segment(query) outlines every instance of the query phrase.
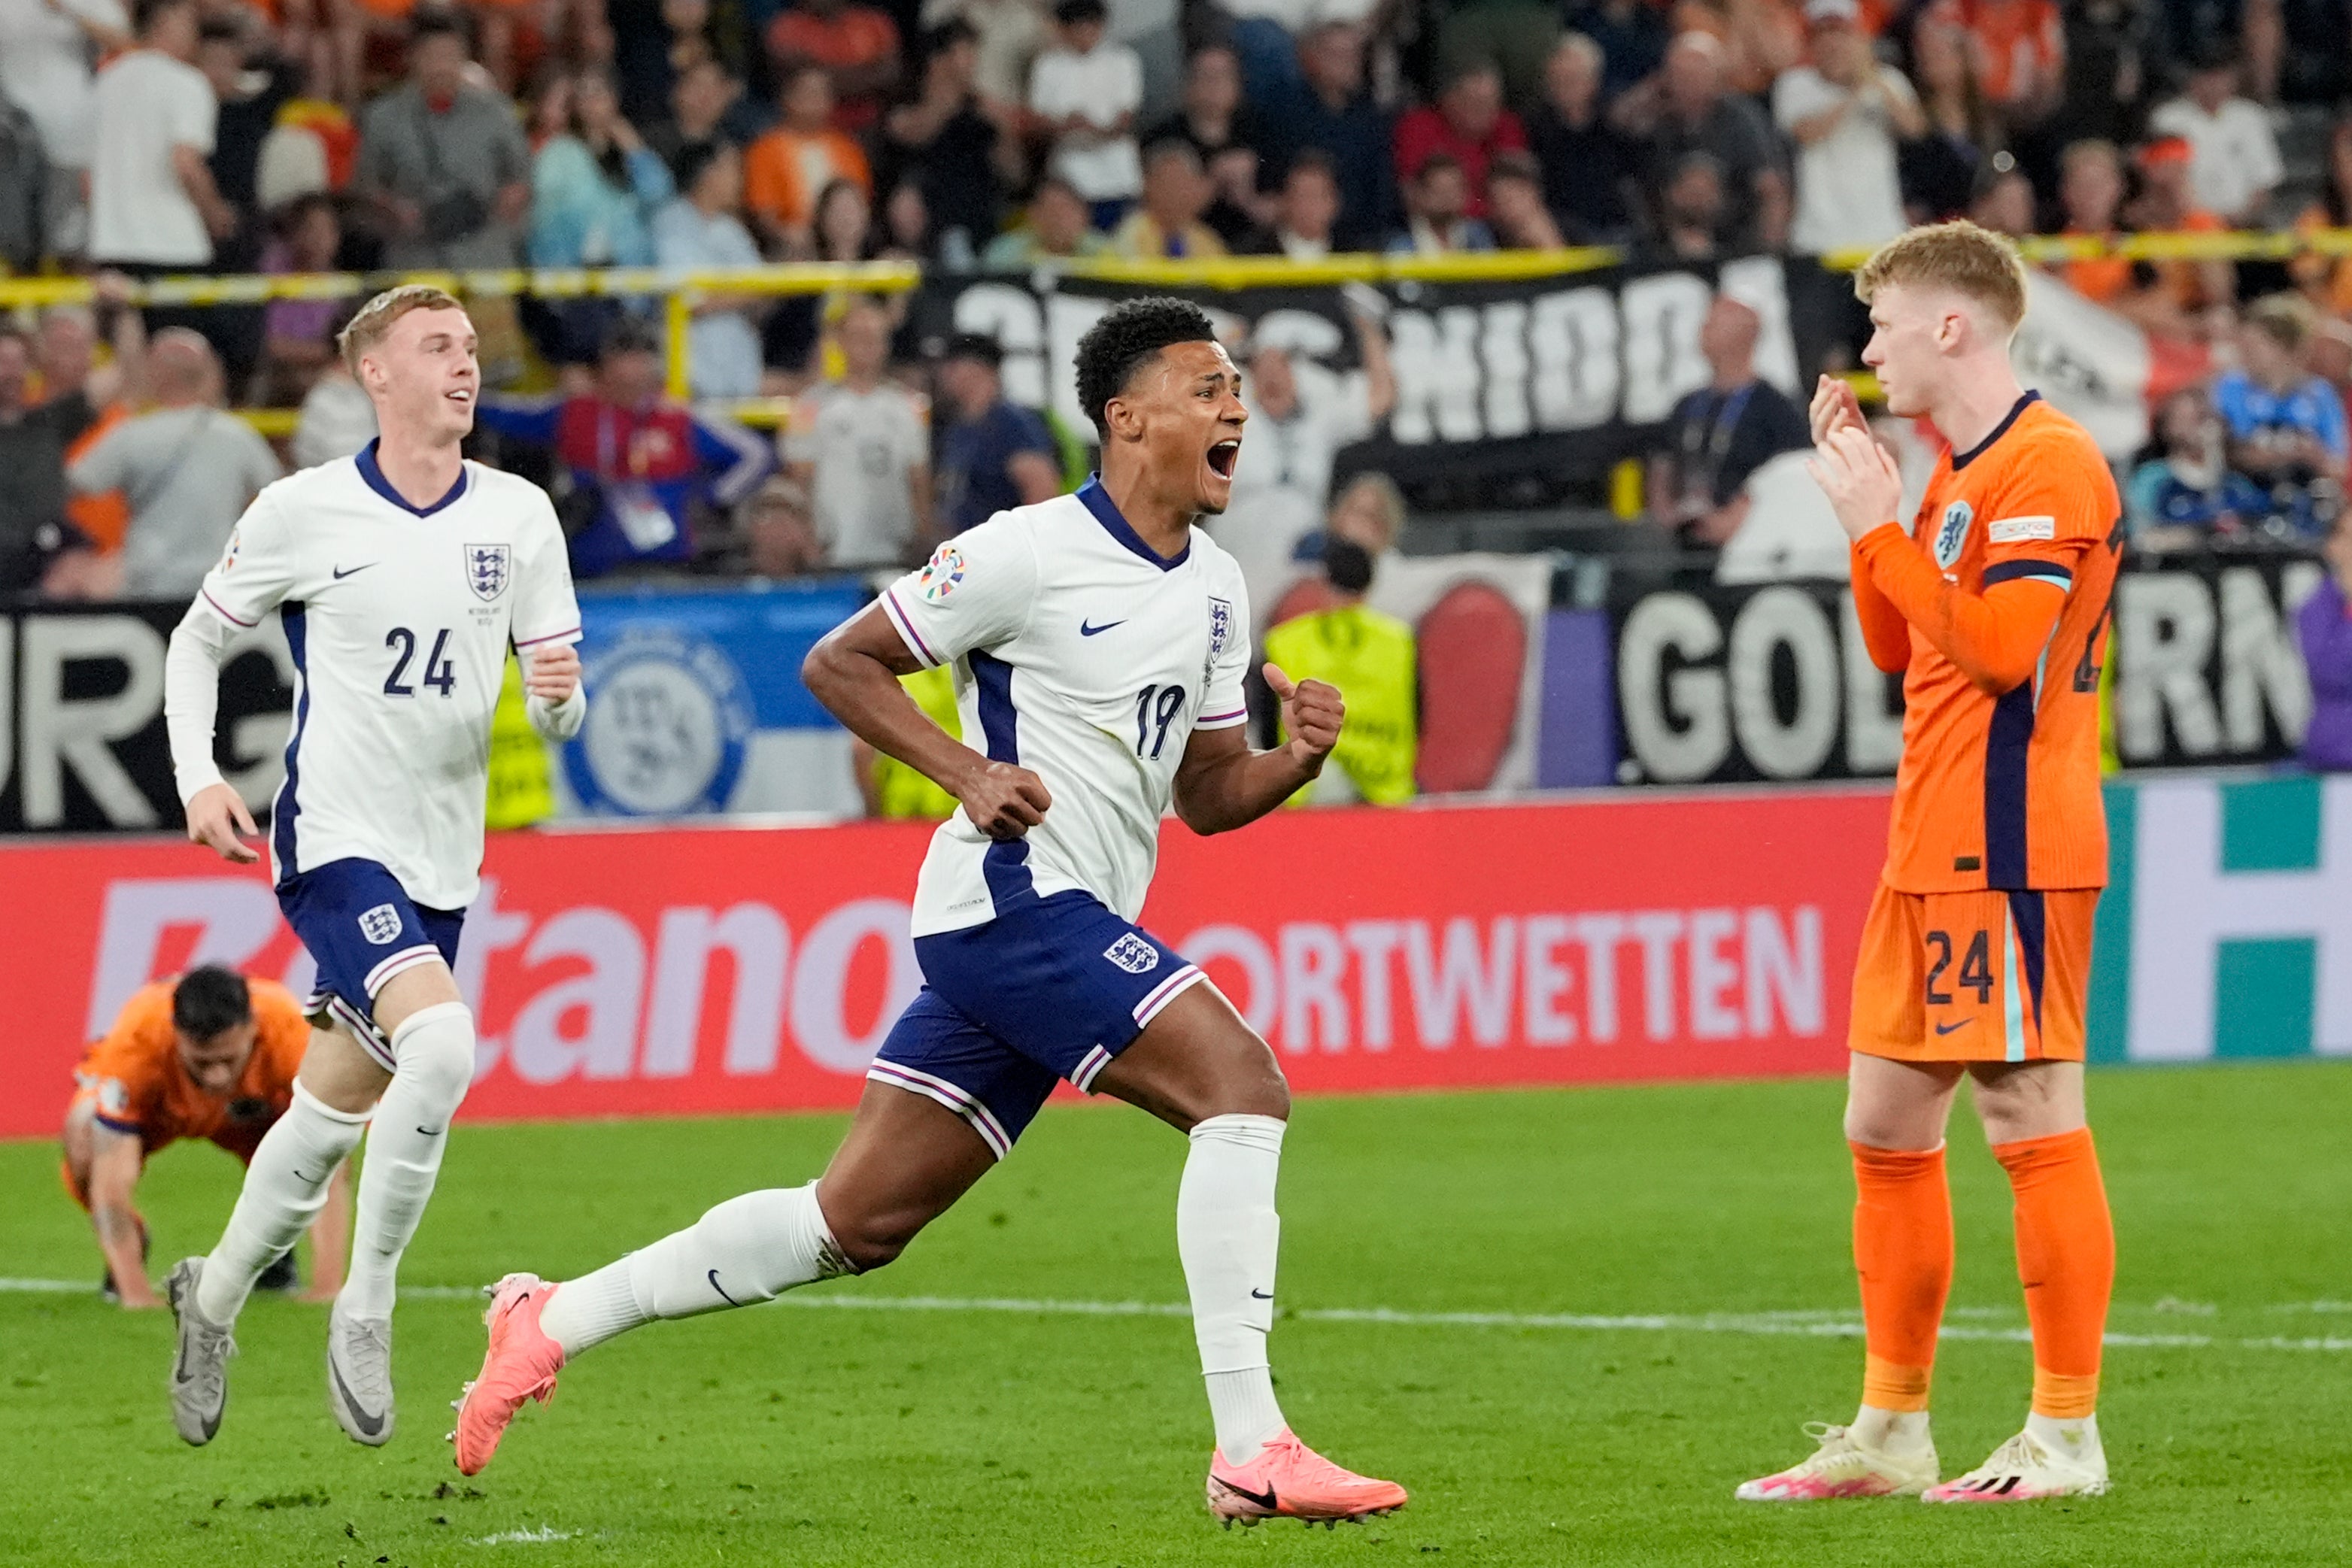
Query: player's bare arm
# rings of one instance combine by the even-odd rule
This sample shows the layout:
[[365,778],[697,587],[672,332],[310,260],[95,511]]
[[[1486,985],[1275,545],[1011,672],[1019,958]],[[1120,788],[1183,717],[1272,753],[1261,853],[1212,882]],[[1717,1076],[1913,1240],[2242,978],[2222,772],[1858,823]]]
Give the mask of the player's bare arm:
[[1193,732],[1172,785],[1177,815],[1194,831],[1206,835],[1242,827],[1277,808],[1303,785],[1318,776],[1343,727],[1345,708],[1340,691],[1322,681],[1292,682],[1277,666],[1268,663],[1263,672],[1280,702],[1283,729],[1292,737],[1283,746],[1263,753],[1251,750],[1243,725]]
[[96,1123],[91,1128],[91,1154],[89,1187],[91,1224],[125,1310],[152,1310],[163,1305],[146,1275],[133,1195],[143,1164],[140,1138]]
[[825,636],[804,659],[801,674],[811,694],[861,740],[916,769],[958,798],[975,827],[1000,841],[1017,839],[1041,822],[1052,801],[1044,782],[1030,769],[992,759],[956,740],[923,714],[897,679],[923,667],[877,602]]

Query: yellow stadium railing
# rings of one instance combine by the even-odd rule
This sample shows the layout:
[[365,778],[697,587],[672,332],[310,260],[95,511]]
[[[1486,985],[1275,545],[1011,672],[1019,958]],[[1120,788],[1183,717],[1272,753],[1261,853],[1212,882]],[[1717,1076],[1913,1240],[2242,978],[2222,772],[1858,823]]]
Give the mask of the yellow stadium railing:
[[[163,277],[129,285],[131,303],[155,306],[257,305],[272,300],[354,298],[401,282],[431,282],[463,297],[659,298],[667,328],[667,379],[671,394],[685,397],[691,383],[688,327],[696,306],[715,294],[758,294],[782,297],[834,292],[903,293],[920,285],[923,268],[910,261],[846,264],[792,264],[729,270],[654,268],[517,269],[383,274],[355,273]],[[1549,251],[1511,251],[1437,256],[1349,254],[1301,264],[1280,257],[1233,257],[1183,262],[1095,258],[1052,265],[1063,276],[1109,282],[1225,290],[1268,287],[1316,287],[1349,283],[1524,281],[1599,269],[1627,259],[1619,248],[1591,246]],[[2101,237],[2042,236],[2021,239],[2019,248],[2033,262],[2056,262],[2113,256],[2141,260],[2278,260],[2300,255],[2352,257],[2352,227],[2293,230],[2147,234]],[[96,290],[85,277],[0,277],[0,311],[91,302]],[[722,405],[745,423],[772,427],[789,412],[789,400],[761,398]],[[239,411],[264,435],[290,434],[293,410]],[[1822,264],[1841,271],[1858,267],[1869,252],[1855,249],[1822,256]]]

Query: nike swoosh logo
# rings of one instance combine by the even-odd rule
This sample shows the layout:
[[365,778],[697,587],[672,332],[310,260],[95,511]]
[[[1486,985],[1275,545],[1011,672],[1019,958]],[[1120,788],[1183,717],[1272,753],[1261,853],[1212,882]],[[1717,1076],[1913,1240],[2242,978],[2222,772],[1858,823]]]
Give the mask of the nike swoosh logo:
[[335,580],[341,580],[350,576],[369,569],[376,563],[366,563],[349,569],[334,568],[331,574]]
[[1124,621],[1110,622],[1098,626],[1090,624],[1083,619],[1080,630],[1082,637],[1090,637],[1124,624]]
[[1272,1513],[1279,1511],[1276,1491],[1270,1487],[1263,1493],[1254,1493],[1231,1482],[1221,1479],[1219,1483],[1238,1498],[1255,1504]]
[[439,1130],[427,1129],[420,1126],[415,1129],[418,1134],[426,1137],[439,1137],[445,1133],[446,1129]]
[[384,1417],[381,1415],[371,1416],[352,1394],[341,1375],[339,1367],[330,1356],[330,1371],[338,1395],[352,1416],[354,1424],[367,1436],[373,1437],[383,1431]]
[[1254,1299],[1268,1301],[1273,1300],[1272,1293],[1253,1289],[1250,1293]]
[[1946,1036],[1974,1022],[1973,1018],[1935,1026],[1935,1033],[1939,1037]]
[[711,1288],[730,1306],[740,1307],[742,1303],[738,1302],[719,1285],[717,1269],[712,1269],[708,1271],[707,1277]]

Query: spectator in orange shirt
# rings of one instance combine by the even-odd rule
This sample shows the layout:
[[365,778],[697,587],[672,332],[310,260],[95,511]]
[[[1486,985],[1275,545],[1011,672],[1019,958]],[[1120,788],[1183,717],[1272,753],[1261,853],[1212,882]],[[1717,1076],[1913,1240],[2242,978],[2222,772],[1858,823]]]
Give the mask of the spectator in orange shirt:
[[[106,1036],[91,1045],[79,1069],[63,1134],[64,1179],[76,1202],[89,1210],[109,1272],[104,1291],[132,1311],[162,1305],[143,1270],[148,1235],[132,1197],[147,1156],[181,1139],[205,1139],[248,1163],[266,1132],[290,1105],[310,1030],[300,1003],[282,986],[209,965],[134,992]],[[313,1285],[303,1300],[330,1301],[341,1287],[351,1226],[348,1166],[336,1171],[313,1228]],[[290,1289],[296,1281],[289,1253],[262,1277],[261,1288]]]
[[1961,14],[1975,49],[1979,86],[2012,131],[2032,127],[2048,118],[2062,99],[2065,77],[2064,35],[2060,9],[2053,0],[1963,0]]
[[885,97],[898,86],[901,75],[900,41],[897,26],[884,11],[846,0],[798,0],[797,5],[777,16],[767,32],[767,47],[781,77],[812,65],[827,72],[835,100],[832,119],[838,131],[861,132],[877,121]]
[[[2119,211],[2125,192],[2121,158],[2115,146],[2105,140],[2089,139],[2069,144],[2062,156],[2060,198],[2065,222],[2059,233],[2067,237],[2111,240],[2117,235]],[[2132,288],[2133,262],[2117,256],[2076,258],[2060,264],[2053,269],[2074,290],[2095,303],[2113,305]]]
[[[2190,188],[2190,149],[2182,137],[2162,137],[2142,145],[2136,157],[2143,190],[2126,213],[2127,226],[2139,233],[2219,233],[2228,228],[2222,219],[2195,204]],[[2169,259],[2151,264],[2159,287],[2147,297],[2164,308],[2139,319],[2148,329],[2180,337],[2208,337],[2218,323],[2200,319],[2234,300],[2236,296],[2235,266],[2228,260]]]
[[856,141],[833,126],[835,100],[832,75],[823,67],[805,64],[787,77],[780,97],[782,122],[756,140],[746,153],[745,204],[756,231],[772,252],[787,256],[806,255],[812,247],[811,228],[818,197],[836,178],[851,181],[870,199],[873,181],[866,155]]

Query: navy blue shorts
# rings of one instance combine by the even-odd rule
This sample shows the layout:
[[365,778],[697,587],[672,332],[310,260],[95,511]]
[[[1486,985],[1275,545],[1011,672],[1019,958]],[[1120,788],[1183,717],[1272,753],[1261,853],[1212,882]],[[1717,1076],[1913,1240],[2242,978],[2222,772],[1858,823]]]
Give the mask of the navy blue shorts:
[[392,977],[421,964],[436,961],[454,967],[465,912],[428,909],[414,904],[391,872],[374,861],[352,857],[318,865],[280,883],[276,890],[283,915],[315,961],[318,974],[307,1009],[315,1019],[323,1015],[341,1022],[387,1071],[395,1066],[389,1040],[373,1020],[373,998]]
[[867,1074],[873,1080],[929,1096],[963,1118],[1002,1160],[1062,1078],[1088,1093],[1097,1076],[1171,999],[1206,976],[1179,954],[1079,890],[1020,903],[984,925],[915,938],[915,951],[928,984],[893,1026]]

